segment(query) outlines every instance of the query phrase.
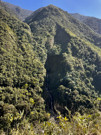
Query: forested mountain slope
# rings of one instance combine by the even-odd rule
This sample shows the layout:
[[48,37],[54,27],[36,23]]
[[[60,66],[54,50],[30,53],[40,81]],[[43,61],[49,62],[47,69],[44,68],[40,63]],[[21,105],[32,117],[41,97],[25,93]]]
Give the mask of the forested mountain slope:
[[30,28],[28,25],[22,22],[15,17],[14,16],[12,17],[9,13],[2,9],[0,9],[0,129],[3,129],[2,128],[6,130],[11,127],[12,122],[14,124],[13,125],[19,121],[24,117],[28,117],[30,121],[36,120],[40,119],[40,120],[45,118],[45,108],[44,101],[41,95],[42,94],[42,90],[41,88],[44,82],[45,70],[44,66],[43,65],[37,57],[37,53],[34,51],[33,47],[35,43],[32,36]]
[[96,46],[101,44],[101,37],[93,32],[90,28],[76,20],[72,16],[60,9],[52,5],[47,6],[49,7],[42,8],[38,10],[35,12],[25,20],[29,25],[36,41],[38,43],[37,47],[37,51],[39,51],[39,57],[41,58],[42,62],[45,62],[45,54],[47,57],[45,65],[47,71],[48,79],[48,80],[46,78],[46,84],[48,82],[48,88],[53,97],[55,107],[59,107],[62,112],[65,106],[66,106],[71,110],[74,112],[78,110],[83,111],[85,107],[90,108],[94,107],[93,106],[93,102],[92,102],[96,96],[95,96],[94,92],[99,91],[99,93],[101,89],[100,82],[101,57],[100,48],[98,49]]
[[[99,127],[99,121],[101,118],[100,113],[101,107],[100,103],[101,85],[100,81],[101,79],[101,36],[93,31],[89,27],[75,19],[71,15],[64,11],[52,5],[42,8],[36,11],[23,22],[16,18],[14,14],[11,14],[11,10],[4,6],[0,3],[2,8],[0,8],[0,130],[10,134],[17,133],[23,132],[25,134],[41,134],[45,133],[47,135],[55,134],[58,135],[73,134],[77,135],[77,133],[82,134],[86,134],[90,129],[93,134],[95,131],[96,127]],[[89,124],[91,124],[91,128],[87,128]],[[56,116],[61,115],[58,117]]]
[[71,14],[72,16],[80,21],[88,26],[97,33],[100,34],[101,34],[101,19],[100,19],[93,17],[85,16],[75,13],[76,14]]

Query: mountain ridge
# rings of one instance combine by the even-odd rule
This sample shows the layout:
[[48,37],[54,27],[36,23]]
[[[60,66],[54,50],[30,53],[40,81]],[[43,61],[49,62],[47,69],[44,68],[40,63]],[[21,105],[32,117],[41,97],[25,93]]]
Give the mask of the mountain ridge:
[[94,17],[86,16],[78,14],[71,14],[72,16],[82,22],[88,26],[97,33],[100,34],[101,34],[101,19]]
[[[95,44],[99,44],[96,46],[100,46],[99,43],[96,42],[96,39],[98,42],[101,38],[100,39],[101,35],[97,35],[97,33],[94,33],[94,31],[88,27],[87,26],[87,25],[81,23],[77,20],[73,18],[72,17],[71,15],[59,8],[54,7],[56,6],[50,5],[52,6],[48,6],[44,8],[41,8],[41,11],[40,10],[40,9],[33,13],[32,15],[28,17],[28,20],[26,17],[25,22],[27,22],[29,25],[30,21],[30,17],[31,17],[31,21],[33,21],[33,20],[35,16],[33,16],[37,13],[36,12],[38,13],[41,12],[41,13],[40,14],[42,13],[42,9],[43,11],[44,9],[43,14],[43,16],[41,15],[39,19],[42,17],[46,17],[48,16],[46,15],[45,14],[46,11],[50,14],[51,18],[55,21],[57,21],[58,20],[57,24],[58,23],[61,23],[62,25],[62,21],[61,18],[60,19],[60,20],[57,18],[57,20],[55,18],[55,15],[59,17],[60,17],[62,17],[64,21],[63,24],[64,22],[64,26],[68,27],[68,28],[71,32],[77,35],[79,37],[80,35],[82,39],[83,38],[86,39]],[[92,36],[95,41],[93,42],[90,40],[90,37],[92,38]],[[78,29],[78,31],[76,31],[76,34],[75,31],[75,29]],[[58,14],[54,14],[54,12],[56,13],[57,11],[57,13]],[[85,27],[85,29],[82,28]],[[57,10],[56,12],[54,11]],[[71,28],[72,26],[72,30]]]

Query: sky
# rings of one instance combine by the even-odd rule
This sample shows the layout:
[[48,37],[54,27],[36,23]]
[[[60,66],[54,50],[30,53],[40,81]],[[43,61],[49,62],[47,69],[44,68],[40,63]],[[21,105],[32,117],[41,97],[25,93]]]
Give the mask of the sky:
[[70,13],[78,13],[83,15],[96,17],[101,19],[101,0],[3,0],[3,1],[19,6],[24,9],[26,9],[34,11],[41,7],[42,7],[52,4]]

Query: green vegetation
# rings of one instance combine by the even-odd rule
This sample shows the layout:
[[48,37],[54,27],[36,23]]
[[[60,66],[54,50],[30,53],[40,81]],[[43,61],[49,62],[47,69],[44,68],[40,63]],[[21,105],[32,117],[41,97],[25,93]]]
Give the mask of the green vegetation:
[[100,135],[101,131],[101,122],[100,124],[101,116],[101,100],[100,96],[101,92],[101,82],[100,84],[101,76],[101,49],[97,47],[101,45],[101,36],[96,34],[88,27],[76,20],[67,13],[56,7],[51,5],[47,7],[40,9],[36,11],[23,22],[16,18],[16,15],[12,14],[10,9],[1,2],[0,3],[0,132],[1,134],[34,135],[38,134],[51,135],[73,135]]

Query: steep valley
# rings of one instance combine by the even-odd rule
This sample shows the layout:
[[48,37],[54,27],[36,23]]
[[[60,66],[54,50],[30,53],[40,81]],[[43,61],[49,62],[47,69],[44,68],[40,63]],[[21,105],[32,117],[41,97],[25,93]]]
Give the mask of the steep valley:
[[101,75],[101,35],[96,33],[88,26],[82,23],[73,17],[68,13],[59,8],[52,5],[45,7],[41,8],[34,12],[25,19],[24,22],[18,19],[14,12],[11,13],[12,9],[1,2],[0,3],[0,129],[1,133],[9,134],[13,135],[13,133],[18,134],[30,134],[34,135],[38,134],[53,135],[71,135],[69,134],[78,135],[95,135],[93,134],[99,135],[101,132],[101,127],[100,123],[101,117]]

